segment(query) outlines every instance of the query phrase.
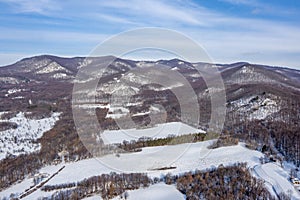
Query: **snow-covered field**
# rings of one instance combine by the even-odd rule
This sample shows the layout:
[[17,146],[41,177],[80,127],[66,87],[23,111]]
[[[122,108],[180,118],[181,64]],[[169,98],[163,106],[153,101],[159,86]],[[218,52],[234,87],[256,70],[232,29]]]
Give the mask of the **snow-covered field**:
[[[169,185],[162,183],[157,183],[159,184],[152,185],[146,188],[142,188],[135,190],[130,190],[126,192],[127,194],[127,200],[142,200],[140,199],[147,200],[184,200],[185,198],[183,194],[178,191],[174,185]],[[83,199],[85,200],[97,200],[102,199],[100,195],[96,195],[94,196]],[[120,196],[113,198],[113,200],[124,200],[124,194],[120,195]]]
[[[143,148],[141,152],[121,154],[120,157],[113,155],[107,155],[103,157],[83,160],[75,162],[44,167],[39,171],[42,173],[47,173],[51,175],[64,165],[64,169],[50,180],[46,185],[53,185],[80,181],[86,178],[106,173],[115,172],[120,173],[141,172],[146,173],[151,177],[159,177],[164,174],[170,173],[175,174],[179,174],[197,169],[204,170],[216,167],[222,164],[226,166],[239,162],[247,162],[249,168],[253,169],[253,174],[264,181],[267,187],[274,196],[282,192],[292,195],[292,199],[300,199],[299,194],[288,179],[288,172],[276,164],[272,163],[261,165],[259,159],[264,155],[260,152],[248,149],[241,143],[235,146],[217,148],[212,150],[206,147],[214,141],[205,141],[196,143],[167,146],[151,147]],[[151,199],[181,199],[184,197],[171,186],[162,185],[154,185],[148,188],[133,191],[129,191],[129,199],[141,199],[138,197],[154,197]],[[28,178],[23,181],[1,192],[0,197],[8,196],[12,193],[16,193],[20,194],[32,185],[33,178]],[[45,192],[38,190],[23,199],[36,199],[39,197],[52,195],[55,191],[49,192]],[[175,169],[161,170],[156,170],[163,167],[176,167]],[[87,199],[99,199],[99,195]],[[157,194],[157,196],[151,196],[150,194]]]
[[204,131],[199,129],[194,128],[181,122],[173,122],[169,123],[159,124],[153,127],[145,129],[133,129],[111,130],[106,130],[102,133],[101,137],[103,140],[105,144],[107,144],[122,143],[124,140],[129,141],[133,140],[137,140],[142,137],[145,137],[154,139],[161,138],[165,138],[169,136],[170,135],[178,136],[188,134],[200,133],[204,133]]
[[[242,143],[235,146],[218,148],[212,150],[206,148],[214,141],[206,141],[197,143],[143,148],[141,152],[121,154],[120,157],[113,155],[108,155],[97,159],[93,158],[70,163],[66,163],[64,169],[50,180],[46,185],[51,185],[81,181],[86,178],[105,173],[115,172],[119,173],[123,172],[127,173],[134,172],[145,172],[151,177],[159,177],[164,174],[170,173],[175,174],[179,174],[197,169],[203,170],[221,165],[219,164],[230,165],[239,162],[247,162],[250,168],[257,165],[262,154],[259,152],[247,149]],[[15,185],[4,191],[0,192],[0,196],[8,196],[12,193],[21,193],[23,192],[32,185],[32,179],[26,179],[23,181]],[[41,196],[50,196],[54,192],[44,192],[38,189],[37,191],[23,199],[36,199]],[[41,173],[47,173],[51,175],[64,165],[63,163],[56,166],[49,166],[45,167],[40,170]],[[156,169],[169,166],[176,167],[175,169],[163,170],[154,170]]]
[[[185,199],[184,195],[177,190],[175,186],[171,185],[167,185],[163,183],[158,183],[160,184],[151,185],[151,186],[147,188],[143,188],[136,190],[129,191],[127,192],[128,196],[127,200],[141,200],[139,199],[148,200],[183,200]],[[117,197],[112,200],[121,200],[121,198],[119,197]]]
[[0,122],[10,122],[18,124],[16,129],[11,129],[3,131],[0,131],[0,160],[6,157],[7,154],[17,155],[25,153],[29,153],[37,151],[40,149],[40,144],[36,143],[36,139],[42,137],[43,133],[51,129],[59,118],[60,113],[53,113],[51,117],[40,119],[39,120],[33,119],[29,119],[24,116],[24,113],[20,112],[14,117],[8,120],[0,120]]
[[85,200],[102,200],[102,197],[99,195],[96,195],[94,196],[89,197],[83,199]]

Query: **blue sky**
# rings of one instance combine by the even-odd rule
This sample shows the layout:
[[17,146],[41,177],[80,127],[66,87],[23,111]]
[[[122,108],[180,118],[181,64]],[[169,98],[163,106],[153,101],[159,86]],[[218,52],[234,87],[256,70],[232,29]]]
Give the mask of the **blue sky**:
[[228,63],[242,61],[281,66],[286,66],[300,69],[300,0],[274,0],[270,1],[254,0],[171,0],[129,0],[125,1],[119,0],[82,1],[74,0],[0,0],[0,65],[8,64],[16,61],[21,58],[33,55],[46,54],[51,54],[63,56],[86,56],[100,43],[111,36],[131,29],[145,27],[161,27],[175,30],[187,35],[199,43],[208,53],[214,62],[221,63]]

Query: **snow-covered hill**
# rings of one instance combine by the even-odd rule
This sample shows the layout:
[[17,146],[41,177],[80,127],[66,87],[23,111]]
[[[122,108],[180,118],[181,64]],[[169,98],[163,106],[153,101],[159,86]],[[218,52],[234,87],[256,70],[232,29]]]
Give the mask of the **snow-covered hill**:
[[[237,162],[247,162],[249,167],[253,167],[259,163],[259,158],[263,155],[259,152],[251,150],[244,147],[244,144],[240,144],[236,146],[226,147],[211,150],[207,148],[213,141],[207,141],[198,143],[153,147],[143,148],[141,152],[120,154],[120,158],[114,155],[109,155],[102,157],[83,160],[69,163],[49,166],[45,167],[40,170],[40,173],[53,174],[65,164],[65,168],[50,180],[47,184],[51,185],[76,182],[95,175],[108,174],[111,172],[136,172],[134,173],[145,172],[151,177],[159,177],[163,174],[171,173],[174,174],[179,174],[197,169],[202,170],[219,166],[220,164],[227,165],[231,165]],[[8,196],[12,193],[16,193],[21,194],[32,185],[33,177],[28,177],[28,178],[4,191],[0,192],[0,196]],[[26,199],[36,199],[41,196],[49,196],[56,191],[48,192],[38,190],[25,198]],[[162,170],[157,170],[158,168],[174,166],[174,169]]]
[[16,116],[11,118],[8,120],[0,120],[0,122],[9,122],[14,123],[18,126],[14,129],[11,129],[0,132],[0,160],[4,158],[9,155],[18,155],[22,154],[35,152],[40,150],[40,144],[35,141],[39,138],[42,137],[43,133],[51,129],[59,118],[60,113],[53,113],[51,117],[40,119],[34,119],[26,118],[24,113],[20,112]]
[[238,113],[241,113],[241,116],[247,116],[249,120],[260,119],[264,119],[269,116],[276,113],[281,110],[279,103],[278,104],[279,100],[275,95],[255,95],[257,96],[243,97],[235,101],[230,102],[229,107],[233,110],[238,111]]
[[[120,156],[110,155],[102,157],[83,160],[77,162],[63,163],[56,165],[47,166],[41,169],[39,173],[49,174],[49,177],[63,167],[65,167],[46,184],[52,185],[77,182],[89,177],[116,172],[118,173],[123,172],[127,173],[132,172],[145,172],[151,177],[159,177],[168,173],[179,174],[197,169],[204,170],[215,168],[220,165],[228,166],[238,162],[247,162],[248,168],[252,170],[253,175],[264,181],[271,194],[275,196],[281,192],[290,193],[295,200],[300,198],[299,192],[295,190],[292,184],[288,179],[288,172],[279,166],[271,163],[261,164],[259,158],[264,155],[260,152],[247,149],[243,143],[233,146],[210,149],[206,148],[214,141],[206,141],[197,143],[168,146],[153,147],[143,148],[141,152],[120,154]],[[149,188],[130,192],[129,195],[133,199],[141,195],[147,194],[151,191],[157,191],[156,198],[171,197],[180,199],[181,195],[170,186],[160,185],[154,185]],[[8,196],[12,193],[20,195],[33,184],[33,177],[28,177],[23,181],[12,186],[4,191],[0,192],[0,196]],[[39,189],[23,199],[36,199],[40,197],[50,196],[57,191],[46,192]],[[156,170],[163,167],[173,167],[172,169],[162,170]],[[156,190],[162,188],[167,190]],[[173,191],[171,194],[166,191]]]

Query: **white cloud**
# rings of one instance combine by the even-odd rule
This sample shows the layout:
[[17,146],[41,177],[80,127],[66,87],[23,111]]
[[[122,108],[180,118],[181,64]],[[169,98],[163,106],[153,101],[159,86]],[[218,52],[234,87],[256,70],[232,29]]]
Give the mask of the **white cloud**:
[[226,2],[233,4],[239,4],[250,5],[254,6],[258,4],[255,0],[220,0]]
[[55,1],[47,0],[0,0],[2,2],[7,3],[12,6],[14,12],[19,13],[33,13],[46,14],[51,11],[54,10],[58,10],[60,9],[59,5],[54,2]]
[[275,6],[271,1],[267,2],[269,1],[250,0],[218,0],[220,1],[228,3],[234,5],[242,5],[250,7],[252,9],[251,13],[256,15],[257,14],[267,14],[267,13],[275,15],[288,15],[295,14],[295,10],[290,8],[286,8]]
[[99,13],[95,13],[90,15],[92,16],[90,17],[93,17],[97,19],[102,20],[108,21],[113,23],[130,24],[134,24],[136,25],[139,24],[131,20],[127,19],[124,17],[120,17],[112,15]]
[[87,33],[71,31],[61,31],[57,30],[53,31],[45,30],[30,30],[14,29],[0,28],[0,39],[3,40],[11,40],[23,42],[29,41],[29,42],[33,40],[42,42],[43,41],[63,43],[68,42],[72,42],[76,43],[78,42],[85,43],[83,42],[97,44],[105,39],[111,35],[105,34],[101,34]]
[[[175,4],[169,1],[168,2],[155,0],[147,1],[134,0],[130,0],[125,2],[123,1],[117,0],[115,1],[111,1],[101,2],[100,6],[107,9],[112,8],[118,10],[116,11],[122,13],[126,13],[129,15],[133,15],[142,20],[150,21],[154,19],[154,23],[159,23],[161,19],[163,22],[167,21],[171,21],[179,23],[186,23],[190,25],[202,25],[206,23],[196,18],[195,17],[196,10],[190,8],[187,10],[186,4],[179,3]],[[204,11],[204,7],[202,10],[198,10],[198,12]],[[144,16],[141,18],[138,16]]]
[[[44,30],[39,27],[35,27],[36,31],[29,28],[18,29],[16,28],[0,28],[0,40],[25,41],[32,41],[33,44],[45,41],[51,41],[59,47],[62,43],[72,45],[78,43],[84,45],[88,43],[95,46],[113,34],[133,28],[145,26],[159,27],[163,27],[177,30],[189,35],[202,45],[207,48],[209,54],[211,54],[214,60],[221,61],[238,61],[245,58],[255,61],[263,62],[262,55],[266,55],[266,61],[277,62],[281,64],[283,59],[278,55],[288,54],[295,55],[300,52],[300,29],[298,26],[286,21],[279,22],[274,20],[268,20],[260,18],[242,18],[216,11],[202,6],[194,2],[177,0],[173,1],[159,0],[146,1],[134,0],[123,1],[119,0],[109,1],[57,1],[37,0],[33,1],[27,0],[8,0],[7,2],[14,8],[16,12],[33,12],[47,15],[51,18],[68,19],[64,21],[59,22],[64,23],[72,30],[65,29],[63,25],[58,25],[59,28],[48,30]],[[278,13],[290,12],[290,10],[283,10],[267,3],[255,0],[219,0],[238,5],[246,5],[253,8],[253,12],[268,11]],[[286,56],[290,60],[284,59],[287,62],[294,64],[298,62],[297,56]],[[74,55],[80,50],[74,48]],[[63,12],[56,12],[60,9]]]

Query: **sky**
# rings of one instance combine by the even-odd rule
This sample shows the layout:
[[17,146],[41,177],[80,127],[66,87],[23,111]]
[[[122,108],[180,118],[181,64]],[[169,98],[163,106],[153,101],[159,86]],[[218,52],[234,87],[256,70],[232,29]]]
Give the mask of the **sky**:
[[[92,0],[88,1],[70,0],[0,0],[0,66],[7,65],[25,57],[36,55],[47,54],[70,57],[75,56],[87,56],[95,47],[114,35],[137,28],[150,27],[166,28],[177,31],[195,40],[208,54],[215,63],[231,63],[241,61],[300,69],[300,0],[294,0],[182,0],[129,0],[125,1],[119,0]],[[147,59],[147,55],[141,54],[132,55],[139,59]]]

